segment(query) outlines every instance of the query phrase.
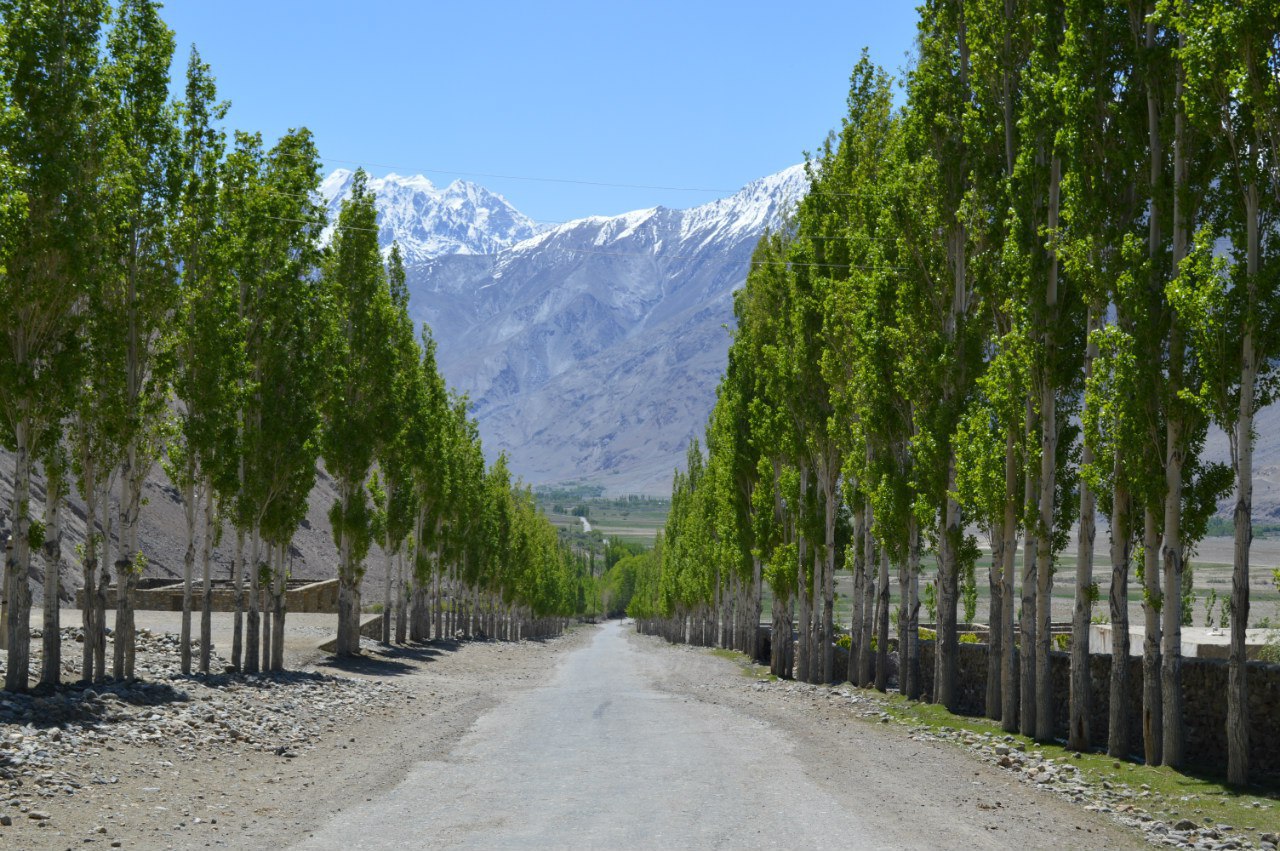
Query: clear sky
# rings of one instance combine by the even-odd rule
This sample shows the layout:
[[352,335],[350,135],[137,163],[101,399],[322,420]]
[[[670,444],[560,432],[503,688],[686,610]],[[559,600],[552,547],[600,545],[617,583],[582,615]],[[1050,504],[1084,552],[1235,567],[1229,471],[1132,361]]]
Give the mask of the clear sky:
[[[314,132],[327,170],[364,165],[373,175],[423,173],[439,186],[461,176],[499,192],[527,215],[547,222],[655,206],[688,207],[725,195],[751,180],[801,161],[842,118],[849,74],[863,46],[892,73],[904,68],[914,38],[915,3],[898,0],[822,0],[801,4],[739,0],[636,0],[525,0],[521,2],[414,0],[168,0],[163,15],[177,35],[174,78],[182,78],[193,41],[218,79],[220,96],[233,102],[228,124],[274,139],[290,127],[306,125]],[[519,179],[515,176],[665,187],[638,189]]]

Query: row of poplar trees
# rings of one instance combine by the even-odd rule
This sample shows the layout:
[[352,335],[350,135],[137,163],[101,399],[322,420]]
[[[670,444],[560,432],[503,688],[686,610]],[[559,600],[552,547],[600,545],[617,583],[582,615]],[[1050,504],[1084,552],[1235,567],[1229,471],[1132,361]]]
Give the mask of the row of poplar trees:
[[[1178,767],[1185,759],[1179,640],[1186,562],[1218,501],[1234,492],[1235,539],[1228,703],[1229,780],[1248,781],[1248,733],[1245,634],[1249,611],[1253,420],[1270,398],[1280,276],[1280,8],[1275,0],[930,0],[921,6],[916,56],[903,81],[904,105],[895,107],[891,77],[863,57],[852,74],[847,117],[808,164],[812,184],[789,229],[762,238],[735,307],[737,326],[707,434],[707,457],[695,445],[676,481],[659,574],[639,578],[631,612],[674,638],[709,638],[753,651],[763,582],[772,590],[774,635],[799,634],[793,663],[788,642],[773,643],[773,671],[816,682],[833,680],[833,572],[843,563],[855,573],[848,679],[885,688],[890,626],[890,571],[897,571],[901,690],[921,694],[918,620],[921,552],[936,553],[938,613],[934,700],[956,704],[957,606],[961,578],[977,556],[976,529],[991,542],[991,633],[986,708],[1006,728],[1049,740],[1055,728],[1049,664],[1051,597],[1060,550],[1076,535],[1068,742],[1075,749],[1091,747],[1088,630],[1094,605],[1107,606],[1115,631],[1106,750]],[[1145,611],[1142,743],[1127,741],[1129,600],[1137,593]],[[1209,463],[1200,455],[1211,423],[1229,436],[1231,466]],[[1111,575],[1099,582],[1093,570],[1098,513],[1109,527]]]
[[[339,601],[338,654],[359,653],[361,585],[372,540],[386,554],[383,640],[390,640],[392,610],[401,641],[479,630],[511,636],[556,631],[582,604],[585,569],[563,547],[527,492],[512,481],[503,457],[487,468],[465,398],[448,391],[436,368],[434,344],[425,328],[420,341],[409,317],[405,274],[398,248],[381,254],[373,195],[360,171],[323,248],[327,214],[318,191],[322,166],[309,131],[292,129],[268,150],[259,134],[237,132],[228,144],[212,75],[193,47],[181,100],[169,93],[174,36],[149,0],[0,0],[0,350],[0,441],[15,458],[4,580],[5,689],[25,690],[30,672],[30,581],[43,561],[44,618],[42,683],[57,685],[60,676],[59,589],[64,513],[73,488],[85,505],[83,679],[106,677],[106,610],[112,579],[118,588],[111,675],[133,678],[135,640],[129,594],[147,565],[138,538],[144,483],[157,464],[162,465],[185,507],[181,667],[192,671],[193,579],[198,562],[203,586],[197,667],[207,673],[210,663],[212,552],[227,526],[235,532],[231,577],[236,599],[231,664],[244,672],[281,668],[290,541],[306,514],[319,463],[335,481],[338,498],[330,513],[338,555]],[[31,516],[32,482],[39,471],[45,487],[43,517]]]

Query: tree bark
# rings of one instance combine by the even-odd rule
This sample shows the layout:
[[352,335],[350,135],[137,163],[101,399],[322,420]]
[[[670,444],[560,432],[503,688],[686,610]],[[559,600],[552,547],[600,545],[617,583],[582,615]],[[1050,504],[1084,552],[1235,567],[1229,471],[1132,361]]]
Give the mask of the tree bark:
[[30,555],[29,537],[30,527],[29,507],[31,474],[30,421],[22,416],[15,426],[15,473],[11,514],[13,518],[12,555],[6,559],[6,626],[7,664],[5,674],[5,690],[24,693],[27,689],[30,672],[30,632],[29,625],[31,594],[28,580]]
[[[795,678],[802,682],[810,682],[813,609],[810,592],[807,539],[801,531],[797,536],[798,561],[797,568],[797,598],[799,606],[798,641],[795,668]],[[797,518],[802,515],[804,502],[808,495],[809,479],[809,472],[807,464],[802,463],[800,467],[800,504],[794,507]]]
[[194,463],[188,463],[182,489],[186,542],[183,564],[182,603],[180,634],[180,664],[182,675],[191,674],[191,630],[192,598],[196,542],[196,495]]
[[834,662],[834,573],[835,567],[837,504],[838,497],[837,490],[838,472],[832,459],[828,458],[825,463],[826,471],[824,478],[825,538],[824,547],[822,632],[821,638],[823,682],[830,683],[835,679]]
[[[1036,731],[1036,683],[1037,667],[1035,663],[1037,622],[1037,561],[1039,553],[1038,536],[1038,523],[1029,525],[1027,533],[1024,537],[1024,558],[1021,589],[1020,650],[1018,659],[1020,678],[1019,694],[1020,698],[1019,729],[1022,735],[1034,736]],[[1027,474],[1024,479],[1025,506],[1031,506],[1039,489],[1038,475]],[[1032,435],[1037,422],[1031,401],[1028,397],[1026,411],[1026,435]]]
[[[1041,462],[1040,476],[1036,614],[1037,626],[1035,649],[1036,685],[1035,739],[1046,742],[1053,738],[1053,703],[1050,670],[1050,653],[1052,648],[1051,613],[1054,565],[1053,536],[1055,513],[1056,458],[1057,446],[1056,389],[1053,378],[1054,353],[1056,349],[1053,331],[1058,315],[1058,260],[1056,250],[1050,249],[1051,258],[1044,300],[1044,358],[1040,376]],[[1057,234],[1062,162],[1055,154],[1052,159],[1049,192],[1048,226],[1050,234]]]
[[908,579],[906,587],[899,592],[907,599],[907,616],[905,650],[903,644],[899,645],[900,684],[905,681],[906,687],[904,693],[909,699],[918,699],[922,691],[920,663],[919,628],[919,584],[921,549],[919,523],[913,512],[908,518]]
[[234,670],[243,671],[243,613],[245,605],[243,583],[244,549],[244,530],[237,524],[235,549],[232,565],[232,583],[235,602],[233,617],[233,636],[231,664]]
[[938,579],[938,616],[936,625],[934,701],[952,711],[957,709],[958,696],[955,687],[958,646],[957,623],[958,583],[958,546],[962,532],[960,525],[960,506],[954,495],[956,491],[956,469],[955,452],[950,450],[947,457],[946,496],[943,507],[943,527],[939,538],[940,560]]
[[1111,547],[1112,575],[1109,598],[1112,629],[1112,659],[1109,700],[1108,741],[1108,754],[1117,758],[1127,758],[1130,752],[1129,733],[1129,677],[1130,645],[1128,583],[1132,538],[1131,499],[1125,478],[1123,459],[1117,451],[1115,466],[1115,483],[1111,521]]
[[[1181,322],[1175,310],[1171,310],[1167,397],[1170,401],[1166,419],[1165,481],[1166,486],[1162,552],[1164,585],[1163,634],[1161,675],[1163,718],[1163,763],[1175,768],[1183,766],[1185,747],[1181,685],[1181,591],[1184,555],[1182,537],[1183,474],[1185,461],[1187,425],[1179,396],[1184,384],[1184,339]],[[1174,127],[1174,182],[1172,228],[1172,272],[1177,275],[1187,254],[1191,220],[1183,194],[1187,183],[1186,122],[1182,105],[1183,71],[1180,66],[1176,71]],[[1179,47],[1185,46],[1185,34],[1179,34]]]
[[[1096,534],[1096,498],[1082,477],[1079,485],[1080,513],[1078,533],[1075,596],[1073,613],[1070,680],[1070,703],[1068,733],[1068,747],[1078,751],[1088,750],[1091,745],[1090,723],[1091,693],[1089,639],[1092,596],[1094,542]],[[1084,377],[1086,384],[1092,375],[1094,361],[1098,354],[1098,345],[1094,333],[1100,327],[1101,309],[1091,303],[1087,323],[1088,335],[1084,366]],[[1087,439],[1082,447],[1081,466],[1092,465],[1094,461],[1093,447]]]
[[1157,513],[1149,506],[1144,509],[1144,561],[1143,568],[1145,628],[1143,666],[1144,683],[1143,694],[1143,729],[1145,762],[1149,765],[1160,765],[1163,742],[1163,719],[1161,682],[1160,678],[1162,637],[1161,632],[1161,618],[1162,598],[1160,588],[1159,557],[1159,531]]
[[202,588],[199,669],[201,673],[208,674],[210,670],[212,646],[212,581],[211,568],[213,543],[215,527],[214,508],[214,493],[211,481],[205,481],[204,521],[204,532],[201,552]]
[[989,636],[987,652],[988,662],[987,679],[984,706],[986,716],[993,720],[1000,720],[1002,708],[1001,692],[1003,653],[1002,576],[1004,544],[1003,526],[991,529],[991,565],[988,578],[990,606],[989,620]]
[[60,569],[62,557],[62,511],[64,498],[62,470],[51,469],[46,463],[45,524],[44,556],[45,560],[43,622],[43,657],[40,681],[42,685],[57,687],[61,680],[60,587]]
[[887,550],[882,548],[880,556],[877,603],[877,637],[875,683],[876,689],[882,692],[887,691],[888,679],[888,657],[890,601],[889,584],[889,556]]
[[875,591],[872,573],[875,563],[876,547],[874,523],[875,519],[873,510],[869,504],[866,508],[866,522],[862,568],[864,576],[861,601],[855,603],[862,606],[861,634],[858,646],[859,660],[857,686],[868,687],[872,681],[872,665],[871,640],[873,625],[873,605],[875,597]]
[[867,509],[864,504],[854,512],[853,555],[853,589],[851,597],[850,642],[846,674],[849,682],[854,685],[859,685],[859,654],[862,637],[862,611],[863,585],[865,578],[863,567]]
[[1011,427],[1006,433],[1005,474],[1005,501],[1003,521],[1003,541],[1001,577],[1001,617],[1003,634],[1001,672],[1001,725],[1003,730],[1011,733],[1018,730],[1018,677],[1014,630],[1015,600],[1015,566],[1018,547],[1017,537],[1018,477],[1017,436]]
[[260,594],[260,532],[255,528],[251,533],[250,556],[248,564],[248,610],[246,616],[245,640],[243,664],[243,672],[247,674],[258,673],[260,666],[260,644],[259,640],[260,618],[259,614]]
[[343,525],[339,538],[339,556],[338,623],[335,655],[340,656],[351,656],[359,653],[358,625],[353,633],[352,624],[358,624],[358,599],[350,536],[344,527],[350,515],[351,504],[355,496],[356,484],[344,480],[340,483],[341,521]]
[[1235,438],[1236,500],[1234,511],[1234,543],[1227,724],[1228,756],[1228,783],[1238,786],[1247,784],[1249,776],[1249,734],[1246,638],[1249,610],[1250,551],[1252,536],[1253,442],[1254,399],[1258,364],[1254,335],[1254,318],[1257,307],[1257,279],[1259,260],[1259,202],[1257,186],[1250,185],[1246,190],[1247,242],[1247,304],[1242,345],[1240,394]]
[[82,565],[83,591],[82,624],[84,639],[82,650],[81,681],[92,684],[94,672],[94,650],[97,633],[94,593],[97,583],[97,573],[99,553],[97,529],[98,509],[96,471],[93,461],[88,457],[91,453],[87,453],[81,460],[83,479],[86,484],[83,496],[86,508],[85,525],[86,532]]

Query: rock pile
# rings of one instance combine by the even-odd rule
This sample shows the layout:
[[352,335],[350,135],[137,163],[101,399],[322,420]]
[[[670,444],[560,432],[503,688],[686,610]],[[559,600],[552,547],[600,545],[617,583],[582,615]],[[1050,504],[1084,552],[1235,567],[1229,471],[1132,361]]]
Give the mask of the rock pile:
[[[255,675],[228,674],[180,676],[177,636],[138,631],[136,670],[151,680],[66,686],[52,693],[20,694],[0,693],[0,815],[42,821],[39,799],[75,794],[87,784],[113,784],[119,779],[100,769],[102,753],[126,746],[152,748],[170,764],[256,750],[289,759],[315,747],[322,734],[399,700],[401,690],[389,683],[343,678],[311,672],[289,672]],[[214,656],[214,670],[224,670],[226,661]],[[64,639],[73,644],[76,630],[64,630]]]

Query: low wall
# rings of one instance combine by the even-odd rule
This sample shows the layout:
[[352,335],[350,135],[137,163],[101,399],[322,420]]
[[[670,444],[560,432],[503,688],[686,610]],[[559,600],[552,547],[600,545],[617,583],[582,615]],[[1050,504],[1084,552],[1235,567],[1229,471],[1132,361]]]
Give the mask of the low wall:
[[[1187,761],[1190,766],[1216,772],[1225,772],[1227,757],[1226,723],[1229,665],[1224,659],[1188,658],[1182,660],[1182,685]],[[1250,771],[1253,776],[1280,777],[1280,665],[1249,662],[1246,667],[1249,696],[1249,717]],[[957,669],[957,712],[966,715],[984,715],[987,671],[987,646],[962,644],[958,646]],[[1105,746],[1108,739],[1110,679],[1112,659],[1111,655],[1090,654],[1090,675],[1092,694],[1090,732],[1095,746]],[[1069,708],[1070,655],[1062,652],[1052,652],[1051,661],[1055,737],[1066,739]],[[1141,711],[1143,678],[1141,657],[1130,657],[1128,676],[1128,729],[1130,749],[1140,758],[1142,747]],[[932,695],[934,668],[934,641],[920,642],[922,683],[925,694]]]
[[[338,579],[296,585],[286,589],[286,606],[289,612],[312,613],[337,613]],[[133,596],[133,607],[138,610],[161,611],[181,611],[183,591],[181,583],[170,583],[156,587],[135,589]],[[235,592],[227,583],[220,583],[211,590],[211,610],[221,612],[229,612],[235,610]],[[197,581],[192,593],[192,611],[200,611],[203,607],[203,589]],[[117,607],[117,588],[113,586],[107,590],[107,608]],[[84,608],[84,593],[82,588],[76,591],[76,607]]]

